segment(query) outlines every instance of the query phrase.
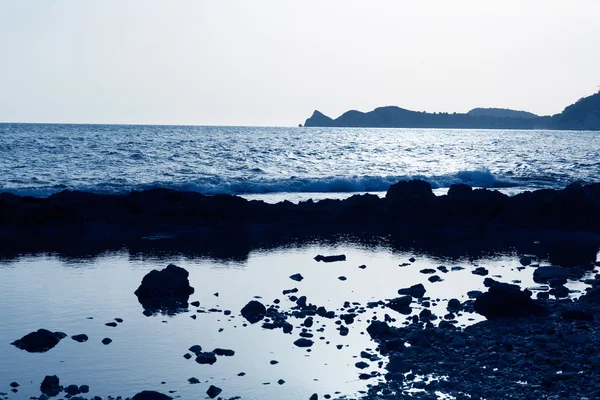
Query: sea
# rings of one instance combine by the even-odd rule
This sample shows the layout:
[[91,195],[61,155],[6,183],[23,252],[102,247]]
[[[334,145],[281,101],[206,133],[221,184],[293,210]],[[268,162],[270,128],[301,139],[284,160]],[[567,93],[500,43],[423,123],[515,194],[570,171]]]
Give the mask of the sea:
[[[546,244],[533,240],[520,249],[505,245],[476,253],[433,252],[418,246],[399,246],[386,241],[366,243],[345,239],[283,244],[279,247],[250,249],[245,255],[232,258],[190,250],[164,250],[158,237],[142,250],[124,247],[85,255],[69,251],[0,254],[0,307],[4,311],[0,334],[0,399],[38,398],[44,376],[57,374],[62,385],[89,385],[91,391],[83,397],[128,398],[143,390],[154,390],[179,399],[206,398],[209,386],[220,387],[222,399],[307,399],[316,393],[319,399],[362,399],[370,386],[384,379],[386,357],[364,359],[364,352],[377,355],[377,345],[365,331],[371,320],[391,317],[393,326],[402,326],[427,307],[441,319],[453,318],[461,328],[482,321],[484,317],[467,311],[448,318],[446,307],[449,299],[469,300],[468,291],[485,291],[484,277],[471,273],[477,268],[486,268],[493,279],[530,288],[535,294],[550,289],[533,281],[534,266],[553,265],[547,252],[535,250]],[[420,178],[429,182],[439,196],[456,182],[512,194],[542,188],[560,189],[573,182],[590,183],[600,180],[600,132],[407,129],[291,128],[100,125],[0,124],[0,191],[43,198],[66,189],[115,194],[158,187],[212,194],[226,193],[270,202],[347,197],[357,193],[373,193],[383,196],[390,185],[402,179]],[[343,335],[338,320],[316,317],[312,328],[301,326],[302,320],[289,319],[294,327],[291,335],[246,322],[239,312],[251,299],[288,310],[296,303],[284,290],[298,289],[292,296],[307,296],[308,302],[342,314],[350,306],[361,307],[398,296],[398,289],[423,283],[432,305],[415,304],[409,316],[381,306],[364,309]],[[186,269],[195,291],[189,301],[200,301],[200,307],[189,306],[178,313],[146,316],[134,293],[146,273],[173,263]],[[10,343],[41,328],[68,334],[56,347],[44,353],[26,353]],[[207,352],[219,347],[236,351],[234,357],[219,357],[214,365],[202,365],[183,357],[197,343]],[[346,254],[346,261],[324,264],[313,259],[317,255]],[[567,282],[572,298],[582,294],[587,285],[578,280]],[[308,350],[293,345],[303,331],[316,343]],[[430,376],[415,376],[415,380],[447,379],[432,372]],[[525,254],[533,259],[532,266],[523,267],[519,260]],[[70,337],[87,333],[89,340],[80,344]],[[434,394],[442,400],[454,397],[440,390]],[[298,272],[305,278],[299,282],[289,278]],[[104,325],[121,319],[116,327]],[[113,339],[109,345],[102,344],[104,338]],[[428,280],[434,272],[440,279]]]
[[573,182],[588,183],[597,181],[600,176],[600,131],[529,131],[418,129],[316,128],[169,126],[31,124],[0,124],[0,192],[42,197],[68,189],[102,193],[118,193],[160,187],[211,194],[231,194],[273,201],[346,196],[356,193],[385,192],[391,184],[404,179],[424,179],[440,192],[456,183],[511,192],[548,188],[560,189]]

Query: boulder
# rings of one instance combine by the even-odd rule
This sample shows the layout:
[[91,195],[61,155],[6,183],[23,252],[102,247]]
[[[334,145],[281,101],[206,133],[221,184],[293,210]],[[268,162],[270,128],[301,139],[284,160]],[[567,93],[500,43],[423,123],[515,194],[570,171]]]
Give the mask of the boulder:
[[299,282],[303,280],[304,279],[302,275],[299,273],[298,273],[291,275],[289,278],[295,281]]
[[45,377],[40,386],[40,391],[44,394],[51,397],[56,396],[62,391],[62,386],[60,386],[59,378],[55,375],[51,376],[45,376]]
[[186,270],[170,263],[164,270],[154,270],[145,275],[138,289],[134,292],[145,311],[144,315],[152,315],[159,312],[170,314],[174,314],[183,308],[187,308],[189,296],[194,293],[194,288],[190,286],[188,278],[189,274]]
[[218,356],[225,356],[230,357],[235,355],[235,351],[233,350],[227,349],[217,348],[213,350],[213,353]]
[[263,319],[266,313],[266,308],[263,304],[256,300],[252,300],[241,309],[241,315],[252,324],[256,323]]
[[540,314],[544,312],[545,308],[531,299],[531,292],[527,292],[521,291],[519,286],[510,284],[493,281],[490,284],[488,292],[482,294],[475,299],[474,306],[474,311],[490,319],[509,317],[522,317]]
[[301,347],[310,347],[312,346],[314,342],[312,340],[304,338],[298,338],[294,343],[296,346]]
[[39,329],[38,331],[32,332],[13,342],[11,344],[20,349],[29,352],[45,352],[51,349],[57,345],[61,339],[67,336],[61,332],[54,332],[44,329]]
[[407,295],[411,296],[415,298],[421,298],[425,295],[426,290],[423,284],[419,283],[408,288],[399,289],[397,294],[403,295]]

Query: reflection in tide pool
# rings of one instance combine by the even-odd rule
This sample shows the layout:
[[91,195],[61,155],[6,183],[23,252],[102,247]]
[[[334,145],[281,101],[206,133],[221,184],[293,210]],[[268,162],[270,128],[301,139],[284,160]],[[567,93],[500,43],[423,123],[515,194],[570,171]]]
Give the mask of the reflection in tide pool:
[[[129,256],[127,252],[106,254],[91,260],[62,259],[49,255],[30,257],[0,263],[0,299],[6,323],[0,325],[0,344],[3,356],[0,362],[1,391],[8,392],[8,382],[20,383],[17,394],[9,394],[9,398],[26,398],[39,395],[39,385],[45,375],[58,375],[63,385],[88,384],[91,396],[130,396],[142,390],[172,391],[183,398],[203,398],[210,384],[223,388],[221,396],[227,398],[238,396],[249,399],[306,399],[313,393],[335,397],[343,395],[356,396],[367,384],[383,377],[365,381],[357,378],[360,373],[382,372],[376,361],[361,371],[354,366],[363,350],[376,349],[365,330],[374,315],[382,319],[386,313],[396,319],[394,325],[402,325],[407,317],[387,308],[366,309],[349,328],[349,335],[341,336],[334,319],[316,317],[312,331],[315,343],[309,351],[293,345],[301,330],[299,319],[289,319],[295,327],[291,334],[261,328],[260,323],[250,325],[239,315],[240,309],[255,297],[268,306],[279,298],[282,311],[295,305],[281,291],[298,287],[297,296],[305,295],[310,303],[338,312],[346,301],[360,304],[397,297],[397,289],[423,282],[432,301],[432,312],[441,317],[446,314],[446,301],[452,297],[465,301],[469,290],[484,290],[483,277],[470,273],[476,266],[489,269],[489,276],[504,282],[519,281],[522,287],[533,286],[533,268],[517,269],[520,265],[516,253],[477,261],[436,259],[409,253],[395,252],[383,247],[369,248],[354,245],[322,246],[316,244],[300,248],[289,248],[251,253],[246,261],[224,262],[201,258],[159,257],[144,255]],[[134,293],[144,275],[152,269],[162,269],[171,262],[188,270],[190,283],[196,289],[189,301],[200,301],[200,307],[174,316],[144,316]],[[31,354],[11,346],[11,342],[39,328],[66,332],[69,336],[47,353]],[[219,357],[215,365],[202,365],[183,357],[189,346],[200,344],[206,352],[219,348],[235,350],[234,357]],[[343,254],[347,255],[347,261],[326,264],[312,260],[318,254]],[[430,283],[420,269],[434,268],[443,281]],[[459,318],[459,324],[475,323],[483,318],[466,314]],[[82,344],[71,339],[71,335],[86,333],[90,339]],[[288,276],[300,272],[304,278],[301,282],[292,281]],[[104,326],[116,318],[125,320],[116,327]],[[198,378],[199,384],[187,383],[190,377]],[[448,268],[447,274],[437,270],[442,264]],[[114,341],[104,346],[101,340],[107,337]],[[454,265],[465,269],[451,271]]]

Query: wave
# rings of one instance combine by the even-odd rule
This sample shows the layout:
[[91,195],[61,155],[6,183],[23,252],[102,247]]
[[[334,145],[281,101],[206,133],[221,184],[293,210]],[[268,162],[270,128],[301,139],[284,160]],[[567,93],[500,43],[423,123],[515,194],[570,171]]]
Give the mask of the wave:
[[[491,188],[540,187],[539,182],[515,178],[499,177],[485,169],[460,171],[452,174],[433,176],[410,175],[330,177],[307,178],[301,177],[294,177],[274,179],[227,179],[215,177],[187,182],[172,182],[164,181],[133,185],[122,181],[102,182],[95,185],[72,186],[64,185],[25,187],[14,187],[0,188],[0,192],[8,192],[21,195],[39,197],[45,197],[66,189],[106,194],[121,194],[136,190],[142,190],[156,188],[168,188],[183,191],[193,191],[208,195],[223,194],[243,195],[248,194],[293,193],[339,193],[382,192],[387,191],[390,185],[402,180],[421,179],[429,182],[434,189],[449,187],[453,184],[463,183],[473,187]],[[547,183],[541,185],[547,187],[552,186]]]

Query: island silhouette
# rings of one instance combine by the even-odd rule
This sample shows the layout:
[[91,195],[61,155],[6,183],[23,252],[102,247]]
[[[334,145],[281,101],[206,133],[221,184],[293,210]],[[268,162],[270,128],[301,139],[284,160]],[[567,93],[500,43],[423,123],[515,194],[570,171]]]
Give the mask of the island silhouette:
[[575,103],[566,107],[561,113],[551,116],[540,116],[524,111],[495,108],[476,108],[466,113],[433,113],[413,111],[394,106],[379,107],[369,112],[363,112],[352,110],[346,112],[334,120],[317,110],[305,122],[304,127],[364,127],[387,128],[444,128],[467,129],[538,129],[561,130],[600,130],[600,91],[593,95],[582,98]]

